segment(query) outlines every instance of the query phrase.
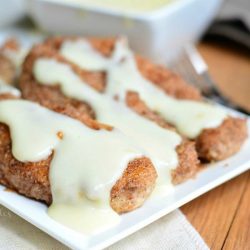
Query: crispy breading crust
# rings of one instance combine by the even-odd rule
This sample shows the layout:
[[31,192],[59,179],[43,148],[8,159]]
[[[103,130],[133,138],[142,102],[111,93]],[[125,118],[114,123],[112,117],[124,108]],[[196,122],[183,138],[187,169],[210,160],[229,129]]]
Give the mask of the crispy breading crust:
[[[197,144],[196,148],[201,159],[207,161],[216,161],[227,158],[237,152],[247,137],[247,131],[246,120],[237,118],[229,117],[218,128],[212,129],[204,129],[197,139]],[[202,101],[202,97],[199,91],[192,86],[187,84],[182,78],[162,66],[154,64],[150,61],[137,55],[136,56],[137,66],[142,75],[156,85],[164,90],[169,95],[179,99],[185,99]],[[171,128],[172,126],[164,121],[159,115],[150,110],[144,102],[140,98],[138,94],[134,93],[133,95],[127,95],[127,102],[129,106],[142,115],[156,122],[161,126]],[[114,48],[116,38],[88,38],[94,48],[105,56],[110,56]],[[80,39],[76,37],[72,38],[68,37],[58,37],[49,39],[44,43],[57,51],[66,39]],[[234,132],[234,136],[229,134]]]
[[19,49],[19,45],[15,39],[9,39],[1,46],[0,51],[0,79],[4,80],[6,84],[13,84],[15,79],[16,73],[16,68],[12,61],[5,56],[5,52],[6,50],[10,50],[15,51]]
[[10,84],[12,84],[14,80],[16,71],[15,67],[11,61],[8,58],[4,56],[4,54],[0,52],[0,79],[2,79],[5,83]]
[[111,191],[111,206],[115,211],[119,213],[128,212],[133,210],[141,206],[151,193],[153,191],[155,182],[157,175],[156,171],[152,166],[152,164],[148,158],[140,158],[142,159],[137,159],[130,163],[127,168],[123,174],[123,177],[118,180],[114,186]]
[[44,201],[49,204],[51,201],[50,187],[48,177],[48,171],[50,162],[52,157],[50,157],[46,160],[35,163],[22,163],[18,161],[13,157],[11,149],[11,140],[8,127],[5,125],[0,123],[0,183],[11,189],[15,190],[19,193],[32,198]]
[[176,131],[175,127],[166,122],[166,121],[155,112],[154,112],[149,108],[147,106],[144,101],[141,100],[138,93],[137,92],[129,91],[128,91],[126,95],[126,103],[128,107],[129,107],[137,113],[142,116],[150,120],[155,122],[160,126],[164,128],[172,130],[172,131]]
[[224,121],[219,127],[211,129],[205,129],[199,136],[196,141],[196,148],[199,153],[200,157],[208,161],[216,161],[225,159],[230,156],[234,154],[239,150],[247,136],[247,125],[245,119],[230,117]]
[[179,166],[182,166],[171,171],[172,181],[173,184],[178,184],[182,182],[195,176],[198,171],[199,171],[200,167],[200,161],[198,160],[198,156],[196,151],[195,150],[195,143],[191,141],[185,141],[177,147],[177,152],[179,160]]
[[1,45],[0,51],[3,51],[7,49],[7,50],[18,51],[20,48],[19,42],[16,40],[18,39],[12,38],[8,39],[7,39],[2,46]]
[[[7,126],[0,123],[0,183],[13,190],[28,197],[43,201],[47,204],[51,204],[52,199],[49,181],[49,167],[53,156],[51,155],[48,159],[34,163],[29,162],[23,163],[15,159],[12,154],[11,147],[11,140],[9,130]],[[157,174],[153,165],[149,159],[144,157],[131,161],[121,177],[112,188],[110,196],[110,205],[116,212],[121,213],[127,212],[135,209],[141,206],[151,193],[153,191],[157,177]]]
[[154,84],[165,91],[168,95],[172,96],[178,99],[184,99],[201,101],[202,97],[199,91],[191,85],[189,85],[179,76],[173,72],[164,67],[163,66],[154,64],[148,60],[142,57],[138,56],[136,56],[137,66],[142,75],[149,80]]

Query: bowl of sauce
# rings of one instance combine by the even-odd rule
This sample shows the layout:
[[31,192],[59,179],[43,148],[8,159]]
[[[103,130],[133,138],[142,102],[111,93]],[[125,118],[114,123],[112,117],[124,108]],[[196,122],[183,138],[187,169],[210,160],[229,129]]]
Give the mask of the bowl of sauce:
[[137,52],[157,62],[165,63],[174,59],[187,43],[193,42],[197,41],[216,14],[222,0],[211,0],[209,1],[199,0],[120,0],[38,0],[29,2],[29,12],[31,16],[41,29],[52,34],[61,34],[97,36],[119,36],[123,35],[127,36],[133,49]]

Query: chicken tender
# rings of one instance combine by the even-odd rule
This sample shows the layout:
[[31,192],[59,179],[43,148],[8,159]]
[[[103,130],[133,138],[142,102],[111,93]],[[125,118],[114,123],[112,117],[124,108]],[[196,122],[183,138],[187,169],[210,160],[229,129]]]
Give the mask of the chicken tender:
[[10,85],[13,85],[15,80],[17,70],[15,64],[6,56],[6,52],[9,51],[13,51],[15,52],[19,50],[21,48],[15,39],[9,39],[4,43],[0,49],[0,79],[1,79],[6,83]]
[[[49,180],[49,170],[51,161],[53,157],[53,154],[45,160],[38,162],[30,162],[24,163],[16,160],[12,154],[11,147],[11,139],[9,130],[7,126],[0,123],[0,184],[14,190],[19,193],[31,198],[42,201],[49,205],[52,203],[52,198]],[[110,205],[116,212],[121,213],[127,212],[135,209],[141,206],[151,193],[153,191],[157,178],[157,174],[155,169],[149,158],[141,157],[130,162],[127,167],[122,176],[113,187],[110,194]],[[103,128],[103,124],[99,126],[97,122],[94,120],[95,127],[92,129],[98,129]]]

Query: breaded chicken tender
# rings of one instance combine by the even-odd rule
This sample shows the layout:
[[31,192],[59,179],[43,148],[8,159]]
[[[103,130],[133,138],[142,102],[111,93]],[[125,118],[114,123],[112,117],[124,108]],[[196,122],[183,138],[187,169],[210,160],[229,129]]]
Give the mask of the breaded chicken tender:
[[[0,184],[1,184],[19,193],[31,198],[42,201],[49,205],[52,203],[52,198],[49,180],[49,170],[51,161],[53,157],[53,153],[45,160],[37,162],[28,162],[24,163],[17,160],[14,157],[11,150],[11,139],[9,129],[7,125],[0,123]],[[122,213],[131,211],[141,206],[154,189],[157,177],[156,171],[150,159],[146,157],[142,157],[129,162],[129,163],[123,174],[113,187],[110,194],[110,205],[117,213]],[[95,129],[113,129],[109,126],[99,124],[95,121],[89,121],[88,125],[94,124],[92,128]],[[5,96],[0,96],[0,101],[8,98]]]
[[20,47],[18,43],[15,39],[8,39],[0,48],[0,79],[6,83],[6,84],[13,85],[14,83],[17,71],[16,66],[10,59],[6,54],[11,51],[13,52],[17,52],[20,48]]
[[246,120],[239,118],[228,117],[219,127],[212,129],[206,129],[200,134],[196,140],[196,147],[199,152],[199,156],[203,159],[207,161],[222,160],[234,154],[239,151],[244,141],[247,137],[247,127]]

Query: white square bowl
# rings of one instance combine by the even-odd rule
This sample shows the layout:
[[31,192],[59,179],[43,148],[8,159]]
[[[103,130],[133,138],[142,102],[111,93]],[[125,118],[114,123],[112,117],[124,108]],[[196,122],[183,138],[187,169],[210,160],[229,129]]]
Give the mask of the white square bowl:
[[146,12],[133,12],[110,9],[102,7],[90,6],[67,0],[30,0],[29,5],[29,13],[42,30],[55,34],[71,34],[97,36],[106,36],[126,35],[130,42],[132,48],[137,52],[152,59],[153,61],[162,62],[171,61],[181,50],[187,43],[196,41],[215,16],[222,0],[176,0],[157,10]]

